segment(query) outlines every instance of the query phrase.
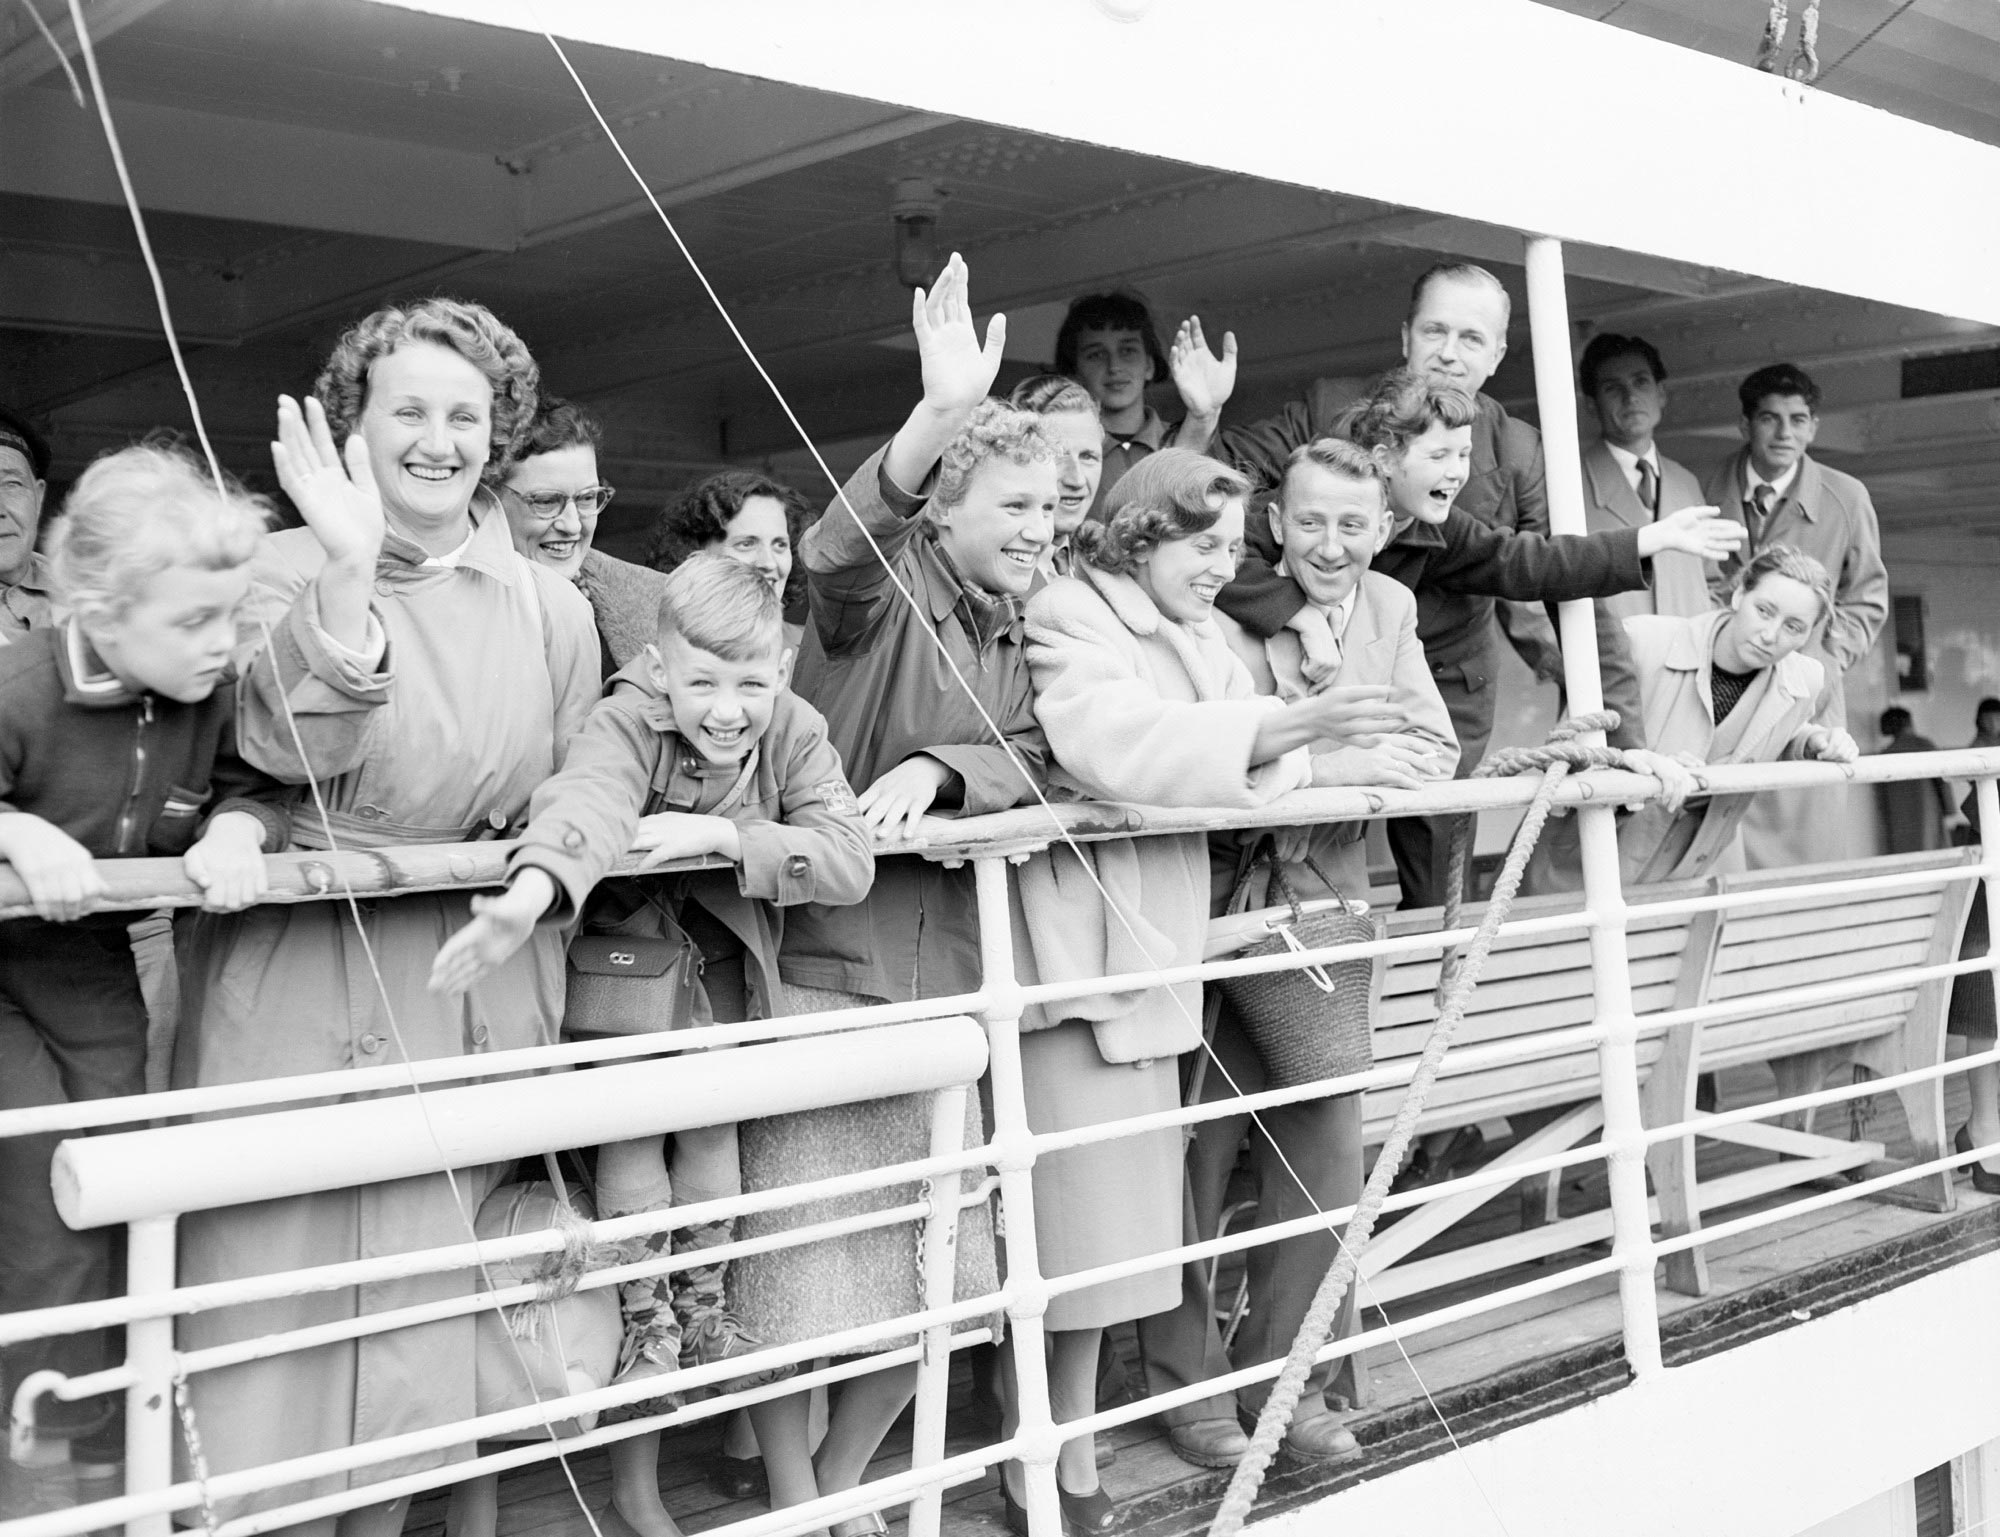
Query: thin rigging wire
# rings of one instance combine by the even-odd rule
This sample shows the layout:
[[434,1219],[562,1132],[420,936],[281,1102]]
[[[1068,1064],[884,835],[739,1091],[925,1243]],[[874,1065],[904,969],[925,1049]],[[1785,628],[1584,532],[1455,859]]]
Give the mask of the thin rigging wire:
[[[197,436],[219,496],[226,496],[226,481],[209,437],[179,343],[162,279],[114,123],[79,0],[67,0],[107,142],[153,289],[159,315]],[[409,1088],[450,1190],[452,1202],[476,1250],[482,1244],[455,1170],[433,1122],[357,899],[343,869],[340,883],[384,1012],[385,1022],[404,1066],[410,1070]],[[340,853],[318,777],[313,773],[287,690],[277,689],[280,706],[331,852]],[[595,1516],[586,1503],[553,1421],[545,1412],[542,1421],[573,1495],[595,1537],[603,1537]],[[520,1343],[498,1305],[494,1307],[536,1407],[543,1402]],[[255,612],[265,647],[276,660],[276,646],[262,605]],[[483,1257],[477,1265],[487,1291],[499,1289]],[[191,1428],[194,1409],[189,1401],[183,1410]],[[204,1520],[209,1517],[204,1489]]]
[[[542,23],[531,0],[522,1],[585,101],[603,134],[651,205],[745,357],[771,393],[775,401],[905,603],[922,617],[922,609],[849,501],[844,490],[785,395],[735,321],[728,308],[617,135],[557,38]],[[1153,956],[1124,912],[1099,879],[1092,863],[1069,831],[928,622],[915,627],[932,645],[1055,827],[1056,835],[1069,847],[1104,902],[1138,948],[1159,966],[1168,964]],[[1453,1429],[1399,1337],[1391,1335],[1401,1356],[1499,1529],[1508,1534],[1508,1526],[1474,1471]],[[1250,1115],[1314,1211],[1324,1219],[1326,1212],[1254,1109]],[[1203,1034],[1201,1047],[1238,1097],[1245,1092]],[[1175,989],[1169,987],[1166,994],[1192,1023],[1192,1017]],[[1389,1318],[1366,1281],[1362,1282],[1377,1310]],[[1345,1237],[1328,1221],[1328,1230],[1345,1250]]]

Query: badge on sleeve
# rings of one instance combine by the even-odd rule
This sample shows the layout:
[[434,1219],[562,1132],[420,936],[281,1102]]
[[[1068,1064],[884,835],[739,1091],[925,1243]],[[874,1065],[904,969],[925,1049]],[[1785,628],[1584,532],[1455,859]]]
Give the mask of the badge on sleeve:
[[828,811],[838,815],[855,816],[861,814],[856,795],[844,778],[835,777],[816,785],[815,794]]

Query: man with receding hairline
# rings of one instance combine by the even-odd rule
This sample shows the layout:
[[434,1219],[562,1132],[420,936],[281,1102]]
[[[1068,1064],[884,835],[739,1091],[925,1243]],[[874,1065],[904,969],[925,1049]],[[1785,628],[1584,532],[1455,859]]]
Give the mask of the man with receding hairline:
[[[1501,281],[1481,266],[1440,262],[1417,278],[1400,335],[1407,367],[1475,396],[1470,473],[1453,504],[1491,528],[1549,533],[1545,472],[1540,434],[1481,391],[1506,354],[1511,301]],[[1563,662],[1554,628],[1543,606],[1457,592],[1432,596],[1420,635],[1434,680],[1452,715],[1461,746],[1460,777],[1467,776],[1484,756],[1494,720],[1498,654],[1491,621],[1497,614],[1514,645],[1539,678],[1560,682]],[[1251,426],[1222,429],[1211,452],[1249,475],[1261,490],[1276,487],[1293,450],[1317,438],[1337,435],[1335,422],[1356,393],[1345,380],[1320,379],[1276,416]],[[1386,824],[1405,908],[1441,905],[1448,879],[1451,818],[1405,818]],[[1639,690],[1622,627],[1600,602],[1595,608],[1604,698],[1622,717],[1612,745],[1641,748]],[[1275,633],[1305,601],[1295,585],[1285,581],[1259,600],[1257,612],[1235,615],[1257,633]]]

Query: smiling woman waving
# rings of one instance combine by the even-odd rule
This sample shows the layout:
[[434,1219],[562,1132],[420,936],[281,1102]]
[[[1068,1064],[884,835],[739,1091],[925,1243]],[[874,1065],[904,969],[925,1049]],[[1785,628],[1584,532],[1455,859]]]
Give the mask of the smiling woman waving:
[[[284,490],[316,526],[347,508],[387,525],[371,581],[360,586],[367,624],[312,599],[327,552],[302,528],[267,536],[252,565],[252,603],[272,615],[280,689],[244,700],[244,755],[281,781],[316,781],[325,811],[309,800],[293,816],[292,848],[369,848],[489,837],[516,824],[598,695],[598,649],[589,606],[567,579],[517,553],[491,488],[521,447],[535,411],[538,371],[517,335],[478,305],[435,299],[370,315],[341,338],[304,407],[282,398],[273,455]],[[183,1017],[175,1086],[201,1086],[553,1043],[563,1007],[563,938],[550,926],[463,996],[430,994],[424,982],[440,944],[470,918],[469,895],[435,893],[364,902],[273,905],[203,919],[182,938]],[[210,1465],[218,1474],[422,1429],[474,1413],[474,1318],[469,1315],[203,1373],[191,1383]],[[460,1242],[486,1188],[482,1170],[436,1175],[192,1215],[182,1225],[183,1277],[190,1285]],[[180,1346],[193,1349],[471,1292],[473,1277],[444,1275],[203,1313],[183,1323]],[[386,669],[387,696],[362,724],[321,710],[336,681],[314,649]],[[227,1504],[228,1514],[397,1476],[470,1451],[425,1454]],[[343,1537],[378,1537],[401,1529],[404,1499],[341,1516]]]

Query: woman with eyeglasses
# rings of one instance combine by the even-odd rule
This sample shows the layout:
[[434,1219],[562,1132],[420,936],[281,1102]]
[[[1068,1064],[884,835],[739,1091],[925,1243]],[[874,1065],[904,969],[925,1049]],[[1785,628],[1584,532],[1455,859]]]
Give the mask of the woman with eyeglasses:
[[602,439],[601,425],[579,406],[548,396],[534,420],[524,452],[501,483],[500,497],[517,551],[573,582],[591,605],[600,644],[602,678],[607,680],[656,638],[663,576],[656,571],[606,555],[592,547],[598,518],[615,492],[599,480],[597,455]]

